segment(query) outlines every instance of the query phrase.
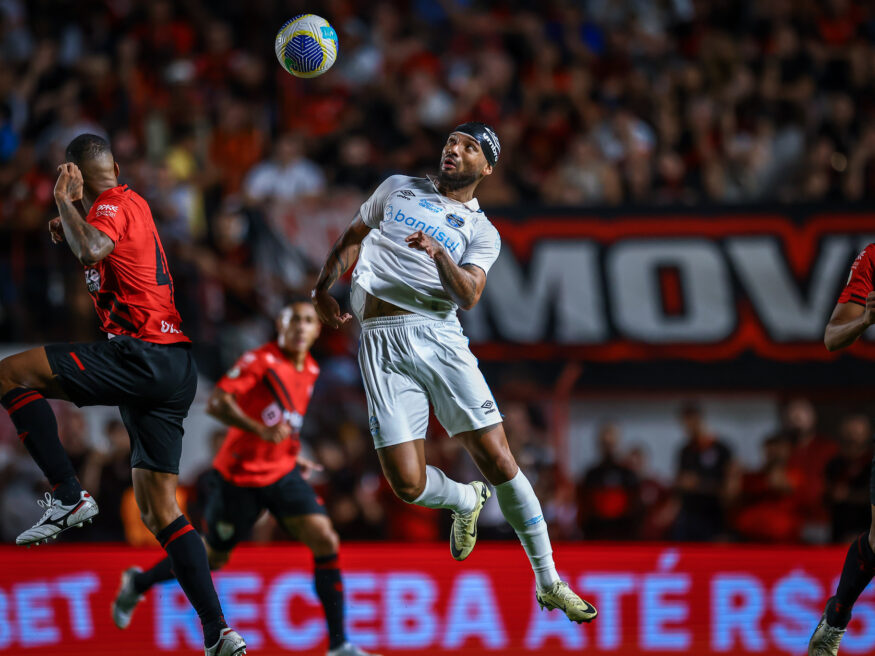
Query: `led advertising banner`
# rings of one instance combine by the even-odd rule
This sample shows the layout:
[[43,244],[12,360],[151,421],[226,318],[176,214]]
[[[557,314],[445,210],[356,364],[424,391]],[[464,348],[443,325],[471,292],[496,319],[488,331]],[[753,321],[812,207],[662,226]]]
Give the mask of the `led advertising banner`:
[[[343,544],[341,553],[350,640],[367,649],[387,655],[440,654],[573,654],[632,656],[748,654],[797,656],[802,653],[838,576],[846,548],[832,548],[568,544],[554,546],[561,575],[600,609],[598,619],[590,625],[571,624],[559,611],[540,611],[534,598],[533,578],[523,551],[517,544],[481,543],[465,563],[452,561],[447,545]],[[146,567],[162,556],[162,551],[113,546],[66,546],[58,544],[32,550],[0,547],[0,650],[6,653],[37,655],[98,655],[195,654],[202,650],[200,624],[175,581],[155,587],[137,609],[130,629],[121,632],[112,624],[110,610],[122,570],[133,565]],[[311,555],[298,545],[238,548],[228,568],[214,575],[227,619],[246,639],[253,654],[325,654],[325,626],[312,586]],[[875,649],[875,597],[867,591],[855,609],[854,620],[842,644],[842,654],[871,654]]]

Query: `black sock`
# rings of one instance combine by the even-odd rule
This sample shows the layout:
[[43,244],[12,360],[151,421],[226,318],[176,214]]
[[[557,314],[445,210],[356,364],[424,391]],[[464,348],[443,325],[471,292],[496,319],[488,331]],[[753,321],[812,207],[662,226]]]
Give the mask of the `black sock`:
[[227,627],[211,576],[206,550],[198,533],[184,516],[180,516],[159,532],[156,537],[170,557],[173,571],[187,597],[197,612],[203,626],[205,646],[211,647],[218,641],[221,630]]
[[16,428],[19,437],[52,486],[54,496],[66,505],[74,503],[80,498],[81,487],[77,479],[74,468],[59,439],[56,419],[51,407],[42,394],[35,390],[20,387],[10,391],[0,399],[0,403],[6,408]]
[[829,625],[838,628],[845,628],[850,621],[853,605],[875,575],[875,554],[868,543],[868,532],[861,535],[850,547],[848,551],[835,597],[827,606],[827,621]]
[[344,602],[342,578],[338,563],[338,554],[314,558],[314,578],[315,590],[323,606],[327,624],[329,637],[329,649],[334,649],[346,642],[346,637],[344,623]]
[[171,558],[167,557],[154,565],[150,569],[134,575],[133,580],[133,586],[136,592],[141,595],[148,591],[155,584],[176,578],[172,568]]

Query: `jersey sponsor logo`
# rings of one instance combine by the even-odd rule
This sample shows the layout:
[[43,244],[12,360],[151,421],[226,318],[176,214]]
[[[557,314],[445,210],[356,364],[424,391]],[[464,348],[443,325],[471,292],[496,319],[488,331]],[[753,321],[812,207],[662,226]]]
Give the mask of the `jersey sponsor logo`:
[[[459,249],[460,242],[458,239],[454,240],[450,239],[451,235],[446,233],[439,228],[414,217],[406,215],[399,209],[394,215],[393,220],[398,223],[402,223],[413,228],[414,231],[422,230],[427,235],[431,236],[444,245],[447,250],[452,253]],[[387,212],[391,207],[391,205],[387,207]]]
[[303,415],[295,411],[283,410],[277,402],[273,402],[262,410],[261,416],[262,422],[267,426],[273,426],[281,422],[287,423],[295,433],[299,433],[303,425]]
[[438,206],[425,199],[421,199],[418,205],[432,212],[439,213],[443,210]]
[[182,331],[177,328],[173,323],[162,320],[161,323],[161,332],[164,333],[177,334],[181,334]]
[[456,214],[451,213],[446,215],[446,219],[448,223],[452,226],[456,228],[461,228],[465,222],[464,218]]
[[100,273],[96,268],[85,268],[85,277],[87,288],[90,293],[95,293],[99,291],[101,287],[101,278]]
[[119,208],[117,205],[105,204],[99,204],[96,209],[96,216],[102,216],[113,217],[117,212]]
[[395,195],[395,197],[409,200],[415,197],[415,193],[410,190],[405,189],[398,191]]

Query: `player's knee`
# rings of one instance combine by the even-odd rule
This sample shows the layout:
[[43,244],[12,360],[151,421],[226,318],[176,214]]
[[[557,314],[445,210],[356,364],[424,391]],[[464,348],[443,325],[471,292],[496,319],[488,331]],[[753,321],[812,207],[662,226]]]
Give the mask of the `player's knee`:
[[396,496],[407,503],[412,503],[422,495],[425,485],[425,481],[415,481],[402,480],[398,481],[391,481],[390,484]]
[[17,387],[22,386],[18,379],[12,356],[0,359],[0,395],[4,395]]
[[316,556],[326,556],[338,553],[340,543],[339,536],[332,527],[328,526],[320,530],[311,537],[310,544],[311,549]]

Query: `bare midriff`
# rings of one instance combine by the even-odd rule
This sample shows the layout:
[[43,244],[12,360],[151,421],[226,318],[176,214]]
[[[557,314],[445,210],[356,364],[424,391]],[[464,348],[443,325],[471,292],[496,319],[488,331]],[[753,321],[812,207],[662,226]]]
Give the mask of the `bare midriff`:
[[363,313],[363,318],[368,319],[378,317],[394,316],[412,314],[412,312],[401,308],[393,304],[367,293]]

